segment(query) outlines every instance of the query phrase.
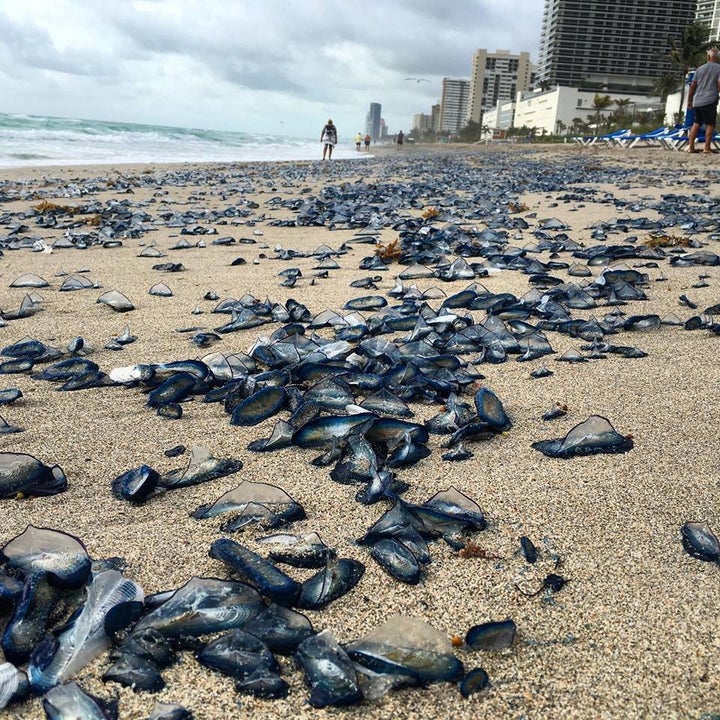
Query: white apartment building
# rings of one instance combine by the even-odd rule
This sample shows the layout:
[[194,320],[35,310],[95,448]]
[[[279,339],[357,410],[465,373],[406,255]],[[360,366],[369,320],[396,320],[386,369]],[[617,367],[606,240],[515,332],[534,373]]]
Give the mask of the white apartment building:
[[710,28],[710,41],[720,42],[720,0],[697,0],[696,20],[706,23]]
[[470,80],[445,78],[443,82],[440,109],[440,131],[454,133],[465,127],[468,111]]
[[[512,127],[534,127],[538,133],[558,134],[563,126],[568,129],[576,117],[592,125],[596,121],[597,114],[593,106],[596,92],[592,91],[583,91],[576,88],[558,86],[553,89],[537,92],[518,93]],[[649,111],[657,110],[662,107],[658,98],[651,98],[641,94],[603,93],[609,95],[613,99],[626,99],[630,101],[628,108],[629,113],[637,117]],[[507,117],[507,107],[502,106],[496,115],[496,120],[500,116]],[[605,115],[616,109],[614,104],[601,113]],[[499,125],[496,127],[505,129],[511,125]]]
[[412,130],[417,130],[421,132],[432,130],[432,116],[427,114],[421,113],[412,115]]
[[531,82],[531,68],[529,52],[512,54],[507,50],[496,50],[493,54],[484,49],[477,49],[473,55],[469,103],[467,121],[481,122],[484,113],[492,113],[497,104],[513,100],[519,91],[529,91]]

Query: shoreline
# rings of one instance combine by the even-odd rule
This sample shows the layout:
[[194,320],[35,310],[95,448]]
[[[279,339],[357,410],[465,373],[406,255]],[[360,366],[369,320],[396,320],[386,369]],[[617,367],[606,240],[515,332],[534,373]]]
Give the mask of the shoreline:
[[[185,402],[180,421],[157,417],[138,388],[106,387],[68,393],[26,374],[3,375],[3,387],[18,386],[25,396],[0,414],[26,432],[0,436],[1,451],[28,453],[65,469],[69,491],[49,498],[1,500],[5,521],[0,537],[2,545],[32,524],[76,534],[94,558],[122,556],[129,576],[149,594],[179,587],[191,576],[228,578],[224,565],[206,555],[220,523],[188,517],[199,504],[213,501],[244,479],[277,485],[302,504],[308,516],[286,530],[300,535],[315,531],[339,554],[365,563],[365,576],[354,590],[321,611],[307,611],[316,630],[329,629],[341,644],[362,637],[395,613],[421,618],[449,637],[482,622],[513,618],[519,629],[514,646],[499,652],[456,650],[467,669],[484,666],[491,686],[466,700],[450,682],[404,689],[348,710],[314,710],[307,705],[308,690],[291,659],[279,659],[291,692],[285,700],[267,701],[236,694],[231,680],[200,666],[189,651],[163,674],[167,687],[157,694],[139,693],[99,680],[108,663],[104,655],[75,678],[88,692],[119,699],[121,718],[147,717],[156,699],[184,704],[201,720],[225,717],[240,708],[257,718],[338,716],[380,718],[406,714],[420,719],[494,717],[694,717],[718,711],[720,649],[715,639],[719,611],[716,566],[692,558],[682,549],[679,528],[687,520],[706,520],[720,532],[719,439],[717,435],[718,338],[707,331],[664,326],[657,330],[608,336],[614,344],[639,346],[649,356],[632,360],[616,356],[575,364],[555,360],[586,343],[576,336],[547,331],[556,354],[530,362],[480,363],[481,383],[499,396],[514,424],[510,430],[487,441],[467,442],[475,457],[455,464],[441,460],[443,437],[430,436],[431,456],[397,474],[410,485],[404,499],[418,504],[452,485],[481,505],[490,527],[471,536],[491,559],[461,557],[442,541],[431,542],[432,561],[417,587],[393,581],[356,542],[389,506],[357,504],[356,487],[338,484],[309,462],[318,452],[292,447],[272,453],[251,453],[247,443],[270,434],[275,417],[256,427],[233,427],[217,403]],[[29,289],[8,287],[23,272],[37,273],[51,284],[38,290],[43,311],[0,328],[3,348],[27,335],[62,349],[79,334],[96,350],[88,357],[107,372],[114,367],[204,357],[208,352],[247,353],[281,326],[276,323],[224,335],[210,349],[199,349],[182,330],[194,326],[210,333],[229,318],[211,311],[220,300],[251,294],[261,302],[302,302],[313,316],[375,291],[350,287],[352,281],[375,273],[358,266],[375,248],[352,240],[362,232],[340,212],[313,225],[281,226],[297,212],[275,199],[306,201],[333,187],[321,205],[345,202],[356,214],[373,207],[368,225],[384,245],[398,239],[402,223],[436,207],[435,227],[505,233],[505,245],[542,262],[587,263],[561,248],[534,249],[546,234],[556,241],[561,233],[585,248],[618,244],[636,247],[650,238],[652,222],[665,221],[667,235],[686,235],[717,254],[714,174],[712,159],[664,151],[628,151],[517,144],[510,147],[390,147],[361,169],[346,161],[289,161],[0,169],[6,239],[14,222],[29,226],[23,233],[48,244],[69,234],[97,232],[82,220],[91,213],[63,216],[54,227],[38,227],[35,215],[20,216],[44,200],[94,209],[118,206],[142,216],[142,231],[122,237],[122,247],[35,251],[5,249],[0,261],[0,309],[15,310]],[[684,321],[719,301],[717,266],[677,266],[668,259],[694,248],[681,247],[649,267],[638,257],[614,262],[647,273],[646,299],[618,307],[627,315],[675,313]],[[163,473],[186,462],[163,454],[177,444],[207,446],[217,458],[240,458],[245,465],[238,474],[161,495],[138,507],[113,498],[110,480],[144,462]],[[605,415],[622,435],[632,434],[636,446],[627,454],[551,459],[531,448],[532,442],[561,436],[592,414]],[[507,268],[486,276],[446,282],[434,277],[407,282],[449,296],[477,283],[493,293],[531,294],[530,274]],[[95,300],[113,288],[127,295],[137,309],[121,315]],[[567,578],[566,588],[529,599],[516,590],[535,591],[550,572]],[[103,288],[59,293],[64,276],[81,272]],[[319,258],[309,254],[327,244],[339,266],[311,283]],[[398,305],[389,293],[402,266],[392,262],[380,275],[377,293]],[[6,708],[9,718],[43,718],[38,699]],[[529,536],[541,550],[541,561],[529,566],[518,553],[520,535]],[[138,340],[116,352],[103,347],[127,325]],[[561,267],[548,272],[566,282],[593,282],[605,266],[589,265],[590,277],[578,279]],[[232,538],[259,552],[262,530],[249,530]],[[413,421],[425,422],[442,408],[415,401]],[[539,418],[557,402],[569,406],[567,416],[546,423]],[[280,272],[298,266],[303,275],[294,288],[283,287]],[[571,315],[601,320],[614,308],[601,305]],[[173,290],[172,298],[148,295],[149,287],[162,281]],[[212,245],[224,235],[255,240],[254,244]],[[162,262],[182,263],[186,270],[170,274],[152,268]],[[534,380],[529,373],[545,363],[555,374]],[[151,244],[166,255],[161,259],[137,256]],[[542,231],[542,223],[551,217],[567,228]],[[278,247],[307,254],[276,259]],[[493,259],[479,254],[466,259],[492,267]],[[436,310],[443,300],[431,292],[426,303]],[[679,303],[681,294],[696,302],[697,311]],[[199,226],[216,234],[182,234]],[[397,341],[407,330],[379,336]],[[486,313],[464,310],[478,323]],[[183,238],[193,247],[171,250]],[[510,202],[526,209],[507,212]],[[219,301],[203,300],[213,290]]]

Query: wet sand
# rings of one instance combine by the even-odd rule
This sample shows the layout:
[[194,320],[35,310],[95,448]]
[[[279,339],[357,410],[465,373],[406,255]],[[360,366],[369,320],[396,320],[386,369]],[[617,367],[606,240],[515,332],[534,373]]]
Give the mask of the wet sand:
[[[638,345],[649,357],[568,364],[553,359],[583,343],[566,335],[548,334],[557,354],[544,359],[554,376],[531,380],[529,373],[543,362],[483,364],[484,383],[500,397],[515,426],[491,441],[467,444],[476,456],[462,464],[441,461],[441,437],[431,435],[432,456],[398,475],[411,486],[405,498],[417,503],[452,485],[479,503],[491,526],[473,540],[497,559],[461,558],[442,542],[432,543],[433,561],[420,585],[410,588],[390,579],[355,542],[386,508],[356,503],[354,487],[334,484],[325,469],[308,464],[317,452],[293,448],[261,455],[246,450],[249,441],[269,435],[274,419],[253,428],[232,427],[219,405],[189,402],[178,422],[157,417],[138,388],[102,388],[66,393],[26,375],[4,375],[1,387],[19,386],[25,396],[0,414],[26,432],[0,437],[1,451],[25,452],[65,469],[70,489],[56,497],[1,501],[0,544],[32,525],[67,531],[82,539],[92,557],[122,556],[130,576],[149,594],[183,585],[191,576],[229,577],[222,564],[206,555],[211,541],[221,536],[216,520],[195,521],[187,514],[245,480],[277,484],[304,506],[308,519],[291,525],[289,532],[317,532],[339,555],[364,561],[368,569],[358,587],[323,611],[306,613],[317,630],[329,629],[341,644],[362,636],[395,613],[421,618],[448,635],[461,635],[478,622],[513,618],[519,630],[514,647],[498,653],[457,650],[467,669],[484,667],[492,685],[466,701],[452,683],[400,690],[379,701],[339,711],[311,709],[301,673],[290,659],[280,660],[291,689],[286,700],[264,701],[236,694],[231,680],[200,666],[189,652],[164,674],[167,688],[155,695],[101,683],[105,655],[75,678],[88,692],[119,699],[121,718],[146,718],[156,699],[184,704],[200,720],[241,714],[254,717],[472,718],[479,717],[554,718],[698,717],[720,711],[719,571],[715,565],[695,560],[683,551],[678,528],[687,520],[705,520],[720,531],[718,403],[718,336],[664,325],[659,331],[623,334],[617,344]],[[0,309],[15,310],[28,290],[8,286],[22,272],[37,272],[52,286],[40,290],[43,311],[0,328],[2,347],[28,336],[62,349],[79,334],[96,350],[90,357],[102,369],[203,356],[180,329],[198,325],[210,330],[226,322],[202,296],[213,289],[221,299],[249,294],[280,303],[294,297],[314,314],[370,292],[349,287],[351,280],[376,273],[357,269],[372,247],[355,243],[328,278],[309,284],[316,258],[274,259],[276,246],[310,252],[324,243],[335,249],[355,236],[357,230],[268,226],[269,219],[292,217],[270,199],[310,196],[328,184],[397,178],[413,182],[413,158],[424,159],[427,148],[405,147],[402,162],[391,149],[367,162],[314,163],[196,166],[0,170],[0,212],[16,214],[46,200],[69,205],[115,200],[152,215],[151,231],[116,248],[62,249],[48,254],[6,250],[0,261]],[[499,148],[450,148],[431,153],[504,168],[522,168],[527,161],[627,170],[583,201],[585,186],[519,195],[530,229],[510,232],[513,246],[535,243],[532,231],[539,219],[553,217],[568,223],[571,239],[591,246],[591,225],[619,217],[658,217],[647,205],[667,194],[710,197],[705,217],[716,217],[720,191],[716,158],[651,149],[619,150],[506,146]],[[215,456],[240,458],[245,466],[238,474],[160,496],[137,508],[110,495],[110,480],[143,462],[163,472],[185,463],[162,453],[177,444],[207,446]],[[627,313],[690,316],[720,301],[719,268],[673,267],[663,260],[649,274],[648,300],[622,308]],[[560,436],[593,413],[606,416],[621,434],[632,434],[636,445],[630,453],[553,460],[530,448],[533,441]],[[210,351],[246,352],[277,325],[227,334]],[[159,215],[196,210],[196,225],[217,228],[218,235],[180,236],[180,228],[166,228]],[[526,274],[504,271],[478,281],[491,291],[523,294],[530,289]],[[59,293],[60,273],[82,270],[103,289]],[[137,308],[122,316],[95,300],[111,288],[126,294]],[[561,573],[569,582],[559,593],[525,597],[517,590],[535,591],[549,572]],[[249,210],[248,217],[227,217],[227,226],[205,221],[203,211],[231,206]],[[6,708],[9,718],[43,718],[39,699]],[[127,323],[138,340],[118,353],[103,348]],[[530,536],[542,553],[533,567],[518,554],[520,535]],[[304,276],[295,288],[280,287],[279,271],[300,266]],[[212,246],[210,240],[226,235],[255,238],[256,245]],[[439,285],[449,295],[470,283],[416,280],[420,290]],[[539,419],[556,401],[568,405],[568,415],[548,423]],[[37,228],[31,217],[28,232],[50,243],[66,230]],[[164,273],[151,269],[157,262],[182,262],[185,272]],[[174,297],[152,297],[147,290],[158,281],[170,285]],[[392,264],[379,285],[387,293],[402,266]],[[137,257],[151,241],[168,256],[160,259]],[[433,416],[439,408],[414,404],[417,422]],[[255,549],[260,530],[250,530],[235,538]],[[720,245],[707,231],[693,236],[716,253]],[[95,189],[79,196],[80,178],[98,178]],[[169,250],[182,237],[208,246]],[[603,316],[610,308],[573,312],[573,317]],[[697,312],[678,304],[681,293],[698,303]],[[437,173],[450,195],[454,178]],[[385,227],[382,242],[394,241],[398,233]],[[708,288],[691,287],[706,271]],[[622,208],[606,197],[628,201]],[[240,256],[248,264],[230,266]]]

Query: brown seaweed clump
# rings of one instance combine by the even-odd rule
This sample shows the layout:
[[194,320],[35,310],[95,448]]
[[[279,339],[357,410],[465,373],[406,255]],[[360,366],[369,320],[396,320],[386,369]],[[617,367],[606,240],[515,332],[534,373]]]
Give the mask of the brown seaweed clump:
[[376,248],[375,253],[378,256],[385,262],[387,262],[399,259],[402,253],[402,250],[399,239],[396,239],[386,245],[381,244]]
[[36,211],[43,214],[48,213],[62,213],[73,214],[82,211],[80,208],[56,203],[46,200],[44,200],[34,207]]
[[691,247],[692,245],[690,238],[686,236],[680,236],[657,233],[652,235],[645,241],[644,245],[651,247]]

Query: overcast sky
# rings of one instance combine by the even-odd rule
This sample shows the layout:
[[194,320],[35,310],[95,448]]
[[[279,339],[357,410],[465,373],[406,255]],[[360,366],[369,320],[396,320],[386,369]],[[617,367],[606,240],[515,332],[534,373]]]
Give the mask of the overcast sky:
[[[469,78],[473,51],[478,48],[528,51],[536,63],[543,0],[237,0],[0,0],[0,111],[314,137],[331,116],[345,137],[363,129],[369,102],[379,102],[390,131],[410,130],[412,114],[429,110],[440,98],[442,77]],[[407,77],[431,80],[417,83]]]

